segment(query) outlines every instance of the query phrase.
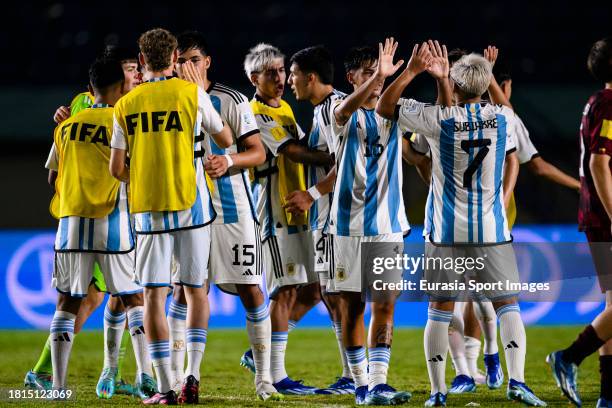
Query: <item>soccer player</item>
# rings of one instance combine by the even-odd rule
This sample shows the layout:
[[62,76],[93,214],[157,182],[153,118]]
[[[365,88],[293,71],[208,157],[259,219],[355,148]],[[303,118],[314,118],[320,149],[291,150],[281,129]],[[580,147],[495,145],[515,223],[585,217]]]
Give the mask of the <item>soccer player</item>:
[[307,219],[303,216],[294,216],[283,209],[284,199],[290,191],[305,188],[305,178],[302,165],[329,166],[332,162],[330,154],[323,151],[309,149],[298,142],[305,135],[296,122],[292,109],[282,98],[286,79],[284,56],[277,48],[267,44],[259,44],[249,50],[244,62],[245,73],[257,90],[251,103],[266,151],[266,162],[254,169],[253,194],[257,203],[258,220],[261,226],[268,292],[271,300],[270,313],[272,321],[271,356],[271,371],[274,388],[283,394],[295,394],[299,395],[314,394],[316,389],[293,380],[287,375],[285,367],[285,352],[288,338],[289,316],[296,299],[298,286],[316,283],[318,279],[311,266],[311,238],[307,230]]
[[[218,215],[211,226],[210,282],[217,284],[223,291],[239,296],[246,310],[247,330],[254,359],[256,392],[260,399],[276,399],[280,397],[272,385],[270,375],[270,349],[271,327],[268,306],[259,286],[262,282],[261,247],[259,228],[256,220],[255,205],[251,192],[247,169],[262,164],[266,160],[265,151],[259,135],[259,130],[248,99],[243,95],[229,87],[209,80],[208,73],[211,63],[211,57],[203,34],[191,30],[177,36],[179,53],[177,71],[182,76],[182,65],[190,61],[202,77],[203,87],[210,96],[213,105],[232,132],[233,145],[226,149],[219,148],[205,131],[198,137],[203,140],[204,151],[209,152],[205,161],[205,170],[212,179],[214,187],[211,192],[213,208]],[[184,352],[175,351],[176,346],[185,343],[184,319],[181,319],[181,308],[184,312],[188,306],[177,301],[180,297],[182,290],[179,283],[175,288],[168,318],[170,326],[170,339],[175,376],[182,376],[184,357]]]
[[[82,300],[87,294],[95,262],[99,264],[109,292],[114,296],[120,297],[127,310],[127,316],[139,373],[151,377],[150,361],[146,352],[146,341],[142,327],[143,304],[141,288],[131,280],[134,263],[134,240],[129,219],[126,185],[117,181],[106,171],[109,163],[113,121],[113,106],[124,93],[124,76],[119,61],[112,58],[103,58],[95,61],[90,70],[90,86],[94,104],[61,123],[55,130],[54,145],[58,167],[55,194],[50,207],[51,213],[60,220],[55,246],[56,256],[53,284],[59,292],[57,308],[52,321],[50,339],[54,389],[65,389],[68,362],[73,342],[76,317]],[[107,353],[105,364],[111,372],[117,373],[118,353]],[[123,327],[126,317],[115,315],[116,323]],[[113,339],[119,343],[122,332]]]
[[[137,281],[144,287],[146,312],[143,321],[158,382],[158,393],[142,402],[148,405],[177,403],[176,393],[172,388],[172,374],[170,370],[168,328],[165,312],[167,289],[172,284],[171,267],[173,256],[179,266],[178,276],[187,296],[187,377],[178,401],[184,403],[198,403],[200,363],[203,357],[207,334],[207,297],[204,285],[207,278],[207,266],[210,247],[210,225],[215,215],[201,160],[194,152],[194,146],[200,147],[195,138],[201,129],[209,133],[219,147],[226,148],[232,144],[231,131],[223,122],[214,108],[208,94],[194,83],[171,77],[178,58],[177,40],[169,31],[158,28],[142,33],[138,42],[140,50],[139,61],[144,68],[144,83],[122,98],[115,107],[114,126],[110,170],[114,177],[130,183],[130,209],[134,216],[138,242],[135,271]],[[183,66],[197,83],[199,76],[190,61]],[[126,167],[126,157],[129,152],[130,166]]]
[[580,230],[585,232],[590,248],[601,289],[605,296],[606,305],[604,310],[586,327],[568,348],[548,354],[547,361],[552,368],[553,376],[566,397],[577,406],[581,406],[582,402],[578,391],[577,380],[578,367],[585,358],[598,350],[600,355],[601,391],[597,404],[597,408],[612,407],[612,256],[610,250],[612,239],[611,223],[612,215],[612,37],[607,37],[593,44],[587,59],[588,69],[597,80],[604,83],[604,89],[600,90],[590,97],[584,109],[580,129],[580,205],[578,215]]
[[[393,316],[396,294],[391,294],[390,298],[374,300],[367,342],[369,361],[366,357],[366,346],[364,317],[365,305],[363,295],[370,284],[361,266],[362,244],[373,243],[387,243],[386,249],[381,249],[375,256],[392,257],[403,251],[403,234],[409,231],[402,196],[401,132],[396,122],[387,120],[376,114],[374,110],[386,77],[397,71],[403,62],[388,64],[398,45],[391,39],[385,39],[385,45],[379,44],[379,50],[368,46],[351,49],[345,60],[346,77],[355,91],[345,98],[340,99],[331,107],[330,118],[333,130],[328,144],[336,155],[337,166],[309,192],[296,192],[291,196],[290,207],[295,213],[306,210],[317,196],[334,192],[329,216],[330,250],[330,274],[334,289],[340,292],[342,334],[351,374],[355,383],[355,400],[358,405],[395,405],[407,402],[412,395],[407,392],[399,392],[387,384],[387,377],[393,333]],[[401,279],[401,270],[395,270],[395,279]]]
[[[299,51],[290,58],[290,75],[288,81],[297,100],[308,100],[314,107],[312,127],[307,139],[308,148],[327,152],[332,152],[327,143],[332,137],[328,135],[331,130],[330,108],[343,94],[332,87],[334,69],[331,53],[322,46],[312,46]],[[331,194],[314,202],[308,213],[308,221],[314,250],[313,259],[315,270],[319,276],[319,282],[312,284],[321,295],[330,315],[338,344],[342,365],[342,373],[336,382],[317,392],[327,394],[354,394],[354,385],[342,340],[341,320],[338,293],[329,286],[329,266],[327,258],[327,235],[323,231],[327,221],[332,198]],[[310,192],[316,196],[318,191],[314,186],[328,174],[330,168],[325,166],[307,166],[307,186]],[[291,320],[297,321],[307,310],[300,316],[295,315],[295,305]]]
[[[481,103],[481,97],[492,81],[491,64],[480,55],[472,54],[463,57],[453,65],[450,75],[458,105],[451,106],[452,97],[442,97],[445,106],[428,106],[410,99],[399,99],[405,87],[420,73],[427,69],[430,62],[423,45],[415,47],[406,69],[384,92],[377,105],[377,112],[387,118],[395,118],[402,125],[426,137],[432,153],[432,180],[425,217],[426,257],[434,258],[456,244],[473,244],[462,248],[472,258],[482,257],[487,250],[489,264],[486,273],[481,273],[478,278],[485,281],[518,281],[518,274],[503,204],[502,172],[508,143],[513,143],[506,132],[513,127],[514,114],[507,106]],[[524,365],[526,349],[526,337],[516,298],[506,291],[486,293],[492,300],[500,322],[500,331],[505,350],[509,380],[507,397],[533,406],[546,405],[524,384]],[[432,389],[426,406],[442,406],[446,405],[445,363],[448,350],[448,330],[454,306],[457,291],[430,290],[430,304],[425,332],[425,352]],[[440,283],[444,272],[425,268],[425,280]]]
[[[121,369],[129,334],[110,321],[119,319],[125,322],[125,311],[119,297],[110,297],[105,308],[105,315],[110,317],[104,320],[104,333],[113,333],[108,339],[111,343],[105,342],[105,362],[110,351],[119,353],[116,376],[112,379],[108,378],[109,372],[103,372],[96,388],[99,397],[110,398],[114,393],[147,395],[151,393],[154,383],[152,379],[145,376],[136,379],[136,388],[122,379]],[[88,289],[88,295],[81,303],[75,323],[75,335],[79,333],[83,325],[88,318],[101,304],[107,291],[103,276],[97,264],[95,264],[92,281]],[[128,92],[140,83],[138,72],[137,55],[127,48],[112,46],[108,46],[104,52],[105,57],[120,60],[124,75],[124,91]],[[24,385],[29,388],[40,389],[50,389],[52,382],[51,374],[52,370],[49,338],[47,340],[38,361],[32,370],[27,373],[24,380]],[[59,124],[71,116],[93,105],[93,95],[88,91],[79,94],[73,98],[70,107],[60,106],[54,115],[54,121]],[[57,163],[55,150],[53,145],[45,166],[49,171],[49,183],[54,186],[57,175]],[[116,342],[115,334],[122,333],[119,349],[115,349]]]

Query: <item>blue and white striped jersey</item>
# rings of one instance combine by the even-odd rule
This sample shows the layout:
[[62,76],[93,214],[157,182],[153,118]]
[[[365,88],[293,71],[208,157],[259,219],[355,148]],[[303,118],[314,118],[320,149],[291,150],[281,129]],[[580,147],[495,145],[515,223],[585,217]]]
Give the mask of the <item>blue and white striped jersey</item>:
[[[204,143],[205,154],[225,155],[238,152],[238,144],[242,139],[259,132],[259,130],[248,99],[240,93],[228,87],[218,83],[212,83],[208,90],[212,104],[223,119],[228,125],[232,131],[234,142],[231,146],[225,149],[219,148],[209,134],[204,132]],[[211,192],[212,202],[217,216],[213,223],[217,224],[228,224],[238,222],[240,217],[246,217],[256,220],[255,205],[251,192],[249,176],[247,169],[232,168],[221,177],[213,180],[213,188]]]
[[[314,107],[313,121],[311,130],[308,136],[307,142],[308,148],[328,152],[334,151],[328,145],[329,140],[334,140],[329,134],[333,133],[331,121],[331,117],[332,113],[331,109],[337,99],[344,96],[345,94],[334,89],[326,98]],[[327,221],[333,196],[333,192],[315,201],[308,212],[308,225],[311,230],[316,230],[324,228]],[[306,166],[306,177],[307,187],[309,188],[315,185],[327,175],[327,169],[322,166]]]
[[[334,114],[330,115],[334,131],[332,143],[336,145],[337,176],[329,219],[329,232],[341,236],[371,236],[409,231],[410,227],[406,216],[402,193],[402,174],[401,135],[397,122],[385,119],[375,113],[374,109],[370,110],[361,108],[355,112],[344,126],[339,126],[336,122]],[[332,110],[340,103],[339,99]]]
[[424,235],[435,243],[473,243],[477,244],[506,242],[511,240],[503,200],[503,172],[506,153],[514,150],[514,141],[511,133],[515,127],[516,117],[512,110],[504,106],[480,103],[449,107],[432,106],[409,99],[400,99],[397,109],[398,123],[426,138],[430,148],[432,163],[432,178],[426,206]]
[[134,249],[134,237],[128,209],[128,205],[126,185],[122,182],[117,197],[116,206],[110,214],[101,218],[87,218],[72,216],[60,218],[55,243],[55,251],[60,252],[89,252],[112,253],[122,253],[129,252]]

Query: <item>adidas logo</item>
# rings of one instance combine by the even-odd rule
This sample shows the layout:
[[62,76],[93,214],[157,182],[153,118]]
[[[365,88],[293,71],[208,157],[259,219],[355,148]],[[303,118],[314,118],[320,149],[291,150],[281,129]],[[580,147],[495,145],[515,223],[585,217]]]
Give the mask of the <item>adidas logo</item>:
[[514,342],[516,341],[511,341],[510,343],[506,345],[505,349],[519,348],[519,346]]
[[244,276],[253,276],[253,274],[251,270],[249,269],[248,269],[241,275]]
[[427,361],[435,363],[444,361],[444,360],[441,355],[437,355]]
[[65,333],[60,333],[57,337],[52,340],[54,341],[65,342],[69,342],[71,341],[69,336],[67,332],[63,332]]
[[143,326],[140,326],[132,333],[132,337],[133,336],[141,334],[145,334],[145,331]]
[[322,264],[324,263],[322,258],[320,257],[318,257],[317,262],[317,264]]

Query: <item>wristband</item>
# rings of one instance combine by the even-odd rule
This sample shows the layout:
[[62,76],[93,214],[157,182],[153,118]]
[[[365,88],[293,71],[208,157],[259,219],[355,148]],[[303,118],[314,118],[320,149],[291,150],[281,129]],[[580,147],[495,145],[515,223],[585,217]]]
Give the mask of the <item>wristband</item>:
[[307,190],[307,191],[313,199],[314,201],[318,200],[321,196],[321,194],[316,187],[316,185],[313,186]]
[[225,154],[224,157],[226,158],[228,165],[228,169],[232,167],[233,165],[234,164],[230,154]]

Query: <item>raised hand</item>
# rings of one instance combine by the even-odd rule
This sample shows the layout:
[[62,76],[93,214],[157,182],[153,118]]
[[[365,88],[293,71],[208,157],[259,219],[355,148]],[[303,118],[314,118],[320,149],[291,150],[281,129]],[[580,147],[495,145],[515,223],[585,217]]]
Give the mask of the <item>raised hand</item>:
[[187,81],[192,82],[196,84],[203,89],[206,88],[202,77],[200,73],[196,68],[194,64],[190,61],[187,61],[181,64],[181,68],[179,72],[181,78]]
[[491,64],[492,68],[493,67],[498,57],[499,50],[494,46],[489,45],[484,50],[484,58],[488,60]]
[[408,62],[406,70],[411,71],[414,75],[418,75],[427,69],[430,64],[433,57],[426,42],[425,42],[420,46],[417,44],[414,46],[410,60]]
[[439,42],[437,40],[435,41],[429,40],[428,43],[429,49],[432,55],[432,58],[430,64],[426,69],[429,74],[436,79],[441,79],[448,78],[450,67],[448,57],[447,49],[445,45],[440,46]]
[[398,46],[398,42],[394,41],[393,37],[385,39],[385,44],[379,43],[379,57],[378,62],[377,73],[380,77],[385,78],[393,75],[403,64],[405,60],[400,60],[395,64],[393,64],[393,58]]

